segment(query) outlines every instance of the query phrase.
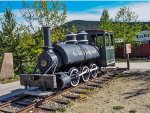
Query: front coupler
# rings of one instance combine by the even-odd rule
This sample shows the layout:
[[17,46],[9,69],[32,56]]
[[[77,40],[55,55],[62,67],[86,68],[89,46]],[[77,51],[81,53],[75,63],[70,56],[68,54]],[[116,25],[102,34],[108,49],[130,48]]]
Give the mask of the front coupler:
[[26,87],[27,90],[27,86],[32,87],[38,87],[45,90],[48,89],[52,89],[59,88],[61,89],[69,86],[71,82],[71,80],[70,76],[69,76],[65,73],[59,73],[55,74],[21,74],[20,77],[20,84]]
[[37,87],[45,89],[53,89],[57,88],[56,76],[55,75],[45,74],[21,74],[20,77],[20,84],[26,87],[27,89],[27,86],[32,87]]

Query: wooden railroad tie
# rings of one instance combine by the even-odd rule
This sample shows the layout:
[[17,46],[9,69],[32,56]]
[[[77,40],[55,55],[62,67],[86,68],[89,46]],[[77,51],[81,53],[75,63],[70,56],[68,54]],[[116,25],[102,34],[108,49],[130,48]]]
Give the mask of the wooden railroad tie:
[[20,102],[16,102],[14,103],[22,106],[27,106],[32,104],[32,102],[30,101],[18,101]]
[[96,80],[92,81],[92,82],[100,84],[103,84],[105,82],[101,80]]
[[38,108],[43,109],[49,111],[57,111],[59,109],[57,107],[51,106],[41,105],[39,106],[38,107]]
[[108,76],[104,76],[101,78],[108,79],[112,79],[114,77]]
[[94,87],[100,87],[101,85],[102,84],[93,83],[89,83],[86,85]]
[[64,97],[72,99],[77,99],[81,96],[77,95],[66,94],[62,96],[64,96]]
[[65,105],[69,104],[70,101],[69,100],[59,99],[56,99],[52,101],[55,101],[56,103],[65,104]]
[[78,88],[85,89],[94,89],[94,87],[90,86],[82,86]]
[[104,81],[108,81],[110,79],[103,78],[99,78],[99,80]]
[[72,92],[82,94],[87,94],[89,93],[85,90],[77,89],[76,90],[72,90]]

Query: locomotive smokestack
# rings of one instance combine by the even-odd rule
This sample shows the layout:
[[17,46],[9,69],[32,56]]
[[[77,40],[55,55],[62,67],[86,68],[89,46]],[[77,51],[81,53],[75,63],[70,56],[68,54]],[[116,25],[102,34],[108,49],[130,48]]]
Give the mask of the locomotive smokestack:
[[44,37],[44,46],[49,48],[50,46],[51,48],[51,44],[50,35],[51,37],[50,31],[50,27],[43,27]]

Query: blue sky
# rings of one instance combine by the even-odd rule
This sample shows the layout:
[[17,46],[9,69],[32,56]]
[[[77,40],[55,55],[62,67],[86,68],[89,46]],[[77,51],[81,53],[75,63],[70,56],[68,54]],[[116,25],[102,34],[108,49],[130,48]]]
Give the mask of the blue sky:
[[67,7],[69,11],[78,12],[83,11],[87,11],[85,10],[96,8],[96,7],[107,8],[120,6],[132,3],[134,2],[129,2],[115,1],[68,1],[70,2],[66,2]]
[[[67,21],[76,20],[86,20],[95,21],[99,21],[99,19],[103,10],[104,9],[108,9],[111,19],[112,17],[113,19],[120,8],[126,6],[128,7],[138,15],[139,19],[139,21],[150,21],[150,2],[146,2],[142,1],[143,2],[137,1],[129,1],[125,0],[127,1],[67,1],[65,2],[67,7]],[[12,10],[16,16],[17,21],[22,23],[26,24],[24,20],[21,17],[19,10],[23,8],[22,6],[22,2],[20,1],[1,1],[0,4],[0,15],[2,18],[3,14],[3,13],[7,7],[11,7],[12,9]],[[34,2],[28,1],[29,3],[33,3]]]
[[[121,6],[133,3],[135,2],[125,1],[127,2],[123,1],[125,2],[121,1],[65,1],[67,8],[68,11],[78,12],[83,11],[87,11],[85,10],[91,9],[96,7],[107,8]],[[6,11],[4,10],[8,7],[11,7],[13,9],[19,9],[23,8],[22,2],[20,1],[1,1],[0,3],[1,7],[0,8],[0,12]],[[31,1],[27,1],[32,4],[33,2]]]

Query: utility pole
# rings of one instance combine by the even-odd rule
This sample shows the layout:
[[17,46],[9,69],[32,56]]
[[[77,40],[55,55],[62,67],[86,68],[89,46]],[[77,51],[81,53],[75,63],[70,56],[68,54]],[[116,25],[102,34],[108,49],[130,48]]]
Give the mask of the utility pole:
[[127,69],[130,70],[130,64],[129,55],[131,52],[131,44],[126,44],[126,48],[127,60]]
[[130,62],[129,57],[129,53],[127,53],[127,69],[130,70]]

